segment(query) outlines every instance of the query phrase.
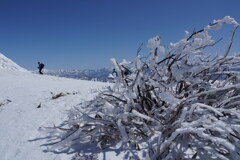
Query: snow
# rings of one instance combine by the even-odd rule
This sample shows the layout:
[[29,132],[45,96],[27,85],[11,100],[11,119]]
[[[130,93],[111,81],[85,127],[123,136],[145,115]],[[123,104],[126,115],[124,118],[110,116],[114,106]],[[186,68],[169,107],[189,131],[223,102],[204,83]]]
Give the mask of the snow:
[[5,70],[5,69],[13,71],[18,71],[27,72],[27,70],[21,67],[11,60],[2,54],[0,52],[0,70]]
[[161,40],[160,37],[161,36],[156,36],[148,40],[148,42],[147,47],[153,50],[151,51],[153,51],[157,48],[161,51],[161,53],[164,53],[165,52],[165,48],[162,46],[160,44],[161,41],[159,40]]
[[[67,118],[66,112],[72,107],[84,101],[92,99],[98,92],[102,88],[109,85],[108,83],[84,81],[50,76],[33,74],[22,68],[0,53],[0,126],[1,130],[0,135],[0,154],[1,160],[59,160],[72,159],[73,154],[45,152],[47,148],[44,145],[48,140],[43,133],[39,131],[39,128],[45,126],[53,126],[53,124],[59,125],[62,122]],[[53,99],[52,97],[62,93],[60,98]]]
[[158,36],[154,37],[148,40],[148,42],[147,47],[153,49],[157,48],[160,44],[160,38],[161,37]]
[[212,30],[217,30],[221,28],[223,23],[230,24],[239,25],[237,21],[235,21],[235,19],[229,16],[225,16],[223,19],[219,20],[214,20],[212,24],[214,25],[207,25],[209,26],[205,27],[205,30],[214,29]]

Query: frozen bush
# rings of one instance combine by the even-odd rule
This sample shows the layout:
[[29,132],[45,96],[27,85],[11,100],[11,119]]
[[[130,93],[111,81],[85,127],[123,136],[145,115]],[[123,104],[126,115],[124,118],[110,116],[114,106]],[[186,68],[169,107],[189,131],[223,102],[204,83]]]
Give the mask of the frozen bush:
[[[64,130],[58,128],[61,132],[55,134],[59,142],[52,146],[53,149],[70,148],[75,143],[80,141],[86,143],[96,143],[101,149],[114,146],[120,143],[126,149],[133,149],[140,152],[145,151],[148,153],[145,158],[150,159],[179,159],[240,159],[240,85],[239,81],[240,75],[240,55],[229,56],[229,52],[232,46],[234,34],[239,25],[232,17],[225,17],[220,20],[216,20],[211,24],[200,30],[191,34],[187,32],[184,38],[176,43],[172,43],[167,47],[163,47],[160,42],[160,37],[157,36],[149,40],[150,55],[146,58],[137,56],[134,62],[126,62],[119,63],[114,59],[111,60],[118,73],[113,86],[107,88],[93,100],[75,107],[69,112],[69,119],[65,124],[68,128]],[[219,29],[225,24],[233,25],[233,29],[225,52],[220,56],[213,58],[203,49],[216,45],[219,40],[213,40],[208,31]]]

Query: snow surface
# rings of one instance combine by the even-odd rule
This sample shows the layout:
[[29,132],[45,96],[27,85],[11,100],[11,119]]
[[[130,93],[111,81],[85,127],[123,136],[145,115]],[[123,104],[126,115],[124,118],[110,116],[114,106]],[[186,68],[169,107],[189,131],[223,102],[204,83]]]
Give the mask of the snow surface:
[[5,69],[7,69],[11,71],[18,71],[27,72],[27,70],[21,67],[11,60],[2,54],[0,52],[0,70]]
[[[67,119],[67,110],[76,105],[84,101],[93,99],[100,89],[111,84],[106,83],[63,78],[44,75],[33,74],[22,68],[12,61],[0,53],[0,131],[0,159],[3,160],[68,160],[73,157],[74,153],[60,153],[46,152],[47,147],[43,145],[46,144],[48,140],[45,135],[38,130],[42,126],[53,126],[53,124],[59,125],[62,122]],[[51,98],[61,92],[64,96],[55,99]],[[100,157],[106,157],[106,153]]]

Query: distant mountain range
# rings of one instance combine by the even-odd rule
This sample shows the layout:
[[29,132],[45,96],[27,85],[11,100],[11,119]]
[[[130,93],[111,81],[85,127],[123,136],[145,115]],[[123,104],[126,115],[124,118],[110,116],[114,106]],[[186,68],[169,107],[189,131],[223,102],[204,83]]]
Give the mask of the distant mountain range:
[[111,68],[101,68],[103,69],[93,70],[89,69],[77,70],[62,70],[64,69],[58,70],[43,70],[44,74],[49,75],[61,77],[71,78],[78,79],[87,80],[96,81],[100,81],[107,82],[109,79],[109,74],[113,73]]

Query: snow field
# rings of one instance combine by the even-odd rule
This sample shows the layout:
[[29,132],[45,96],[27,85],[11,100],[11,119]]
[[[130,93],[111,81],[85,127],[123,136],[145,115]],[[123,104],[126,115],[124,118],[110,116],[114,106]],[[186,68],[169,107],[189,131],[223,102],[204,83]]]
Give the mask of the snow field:
[[[44,75],[37,75],[26,72],[22,72],[22,70],[10,70],[8,66],[8,69],[0,69],[0,103],[4,104],[0,108],[0,153],[0,160],[51,160],[55,159],[59,160],[70,159],[74,155],[65,153],[59,154],[55,154],[51,152],[44,152],[47,148],[43,146],[47,141],[39,130],[39,127],[44,126],[53,126],[53,123],[57,125],[66,119],[67,113],[66,115],[67,110],[83,101],[93,99],[97,92],[103,87],[110,85],[106,83],[93,82],[48,76]],[[58,94],[63,92],[63,96],[56,99],[52,99],[53,96]]]

